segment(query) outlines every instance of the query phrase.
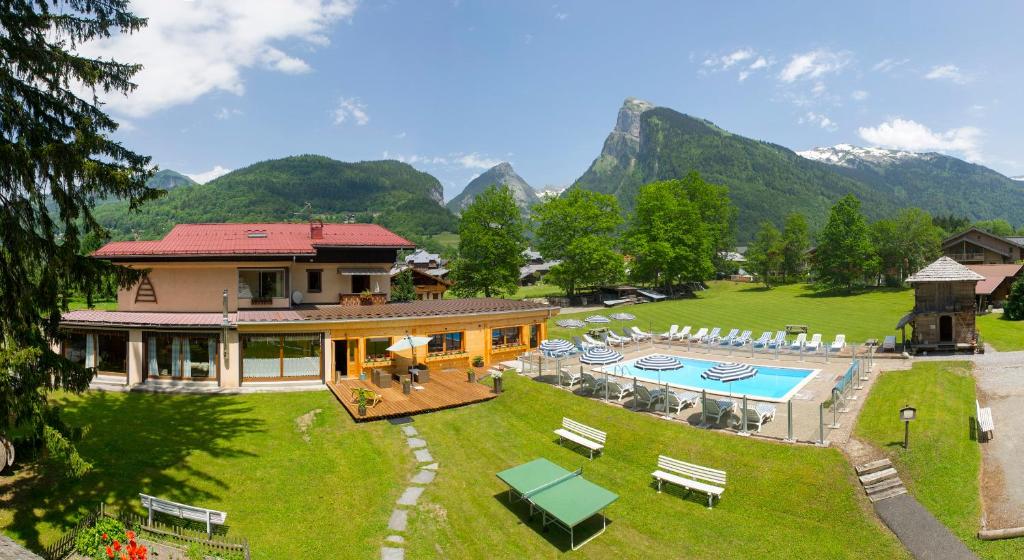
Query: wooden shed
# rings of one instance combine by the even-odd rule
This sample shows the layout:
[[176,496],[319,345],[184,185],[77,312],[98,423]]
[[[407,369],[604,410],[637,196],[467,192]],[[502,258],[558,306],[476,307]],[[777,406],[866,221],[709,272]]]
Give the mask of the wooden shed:
[[977,309],[975,289],[978,282],[986,278],[948,257],[943,256],[906,280],[915,288],[915,301],[913,311],[903,318],[896,327],[904,332],[904,348],[908,348],[904,329],[908,324],[913,328],[909,344],[915,351],[934,350],[957,351],[974,351],[977,341],[975,318]]

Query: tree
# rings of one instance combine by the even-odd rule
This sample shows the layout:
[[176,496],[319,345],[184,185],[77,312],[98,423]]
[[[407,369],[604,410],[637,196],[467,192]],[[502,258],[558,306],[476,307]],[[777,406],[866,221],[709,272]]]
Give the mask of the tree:
[[945,236],[949,236],[963,231],[967,229],[971,226],[971,222],[968,218],[961,216],[957,216],[953,214],[947,214],[945,215],[938,215],[933,217],[933,224],[943,230]]
[[876,221],[871,227],[872,237],[879,260],[880,269],[892,285],[902,285],[906,276],[912,272],[922,268],[940,255],[943,232],[939,227],[935,226],[932,217],[926,212],[917,208],[908,208],[900,211],[892,218]]
[[729,197],[727,186],[707,183],[697,171],[690,171],[684,178],[680,180],[689,197],[707,228],[707,234],[713,249],[712,258],[716,269],[722,269],[732,265],[723,262],[725,253],[732,250],[735,245],[735,232],[738,210]]
[[457,257],[452,261],[451,276],[454,283],[453,293],[465,297],[472,297],[482,293],[486,297],[509,295],[517,291],[520,269],[526,262],[523,254],[527,247],[524,220],[508,187],[492,185],[478,195],[462,214],[459,227],[459,244]]
[[803,274],[806,268],[807,254],[810,244],[808,224],[804,215],[798,212],[794,212],[787,215],[782,234],[782,241],[783,245],[781,270],[783,282],[788,282],[790,278],[796,278]]
[[1012,225],[1007,221],[1003,219],[992,219],[975,222],[973,226],[998,236],[1004,237],[1013,236],[1015,231]]
[[624,272],[623,256],[615,250],[617,230],[623,222],[618,204],[614,196],[576,188],[572,188],[562,196],[554,198],[535,206],[532,214],[538,249],[545,258],[562,261],[552,269],[546,278],[565,291],[567,296],[574,296],[582,289],[615,283],[622,279]]
[[747,256],[747,265],[753,273],[759,277],[766,287],[771,287],[772,278],[779,275],[784,263],[784,237],[774,225],[766,221],[762,225],[753,244],[749,248]]
[[407,268],[395,276],[392,280],[392,287],[390,295],[390,301],[395,302],[403,302],[414,301],[416,298],[416,293],[413,281],[412,272],[411,268]]
[[1020,278],[1015,281],[1012,286],[1006,302],[1003,309],[1005,319],[1016,321],[1024,320],[1024,278]]
[[820,235],[819,242],[813,258],[813,266],[816,282],[825,287],[844,287],[848,290],[854,286],[863,283],[867,276],[877,269],[877,258],[871,241],[869,228],[861,211],[861,202],[852,194],[841,198],[831,209],[829,218]]
[[692,198],[692,185],[679,180],[668,180],[642,186],[636,198],[635,207],[625,239],[626,248],[633,259],[631,275],[636,281],[644,281],[662,285],[666,291],[671,292],[674,285],[681,281],[702,281],[713,274],[717,240],[720,234],[717,223],[709,223],[704,221],[697,205]]
[[153,171],[149,158],[135,153],[108,137],[119,125],[101,110],[98,92],[127,95],[134,87],[131,79],[140,66],[82,56],[76,52],[79,45],[117,33],[132,33],[146,24],[129,12],[127,0],[79,0],[59,3],[13,0],[0,7],[0,158],[0,299],[2,338],[0,351],[0,433],[15,430],[28,435],[33,445],[45,444],[51,458],[60,460],[71,474],[81,474],[87,466],[74,449],[69,431],[47,399],[52,390],[84,391],[95,372],[66,360],[52,349],[51,343],[60,338],[59,323],[70,292],[89,292],[109,274],[122,286],[131,286],[141,273],[90,258],[82,252],[82,243],[91,233],[102,239],[104,232],[91,214],[96,199],[125,198],[132,209],[158,193],[145,185]]

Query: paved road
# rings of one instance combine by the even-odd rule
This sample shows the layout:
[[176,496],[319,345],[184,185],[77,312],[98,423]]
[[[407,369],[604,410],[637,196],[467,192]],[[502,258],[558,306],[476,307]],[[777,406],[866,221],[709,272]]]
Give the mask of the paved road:
[[969,560],[977,558],[967,547],[914,498],[908,493],[874,503],[875,510],[884,522],[900,540],[917,560]]

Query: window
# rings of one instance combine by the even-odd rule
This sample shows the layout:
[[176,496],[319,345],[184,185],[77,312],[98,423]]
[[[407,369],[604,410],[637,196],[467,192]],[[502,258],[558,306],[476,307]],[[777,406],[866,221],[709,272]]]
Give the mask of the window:
[[217,378],[218,359],[217,346],[220,338],[216,335],[200,333],[176,335],[152,333],[147,333],[145,337],[147,357],[146,366],[147,377],[169,377],[175,379],[184,379],[205,380]]
[[91,336],[84,332],[65,332],[65,337],[62,344],[63,356],[71,362],[87,367],[92,367],[91,360],[87,360],[87,356],[91,356],[93,349]]
[[539,343],[539,333],[540,329],[538,324],[531,324],[530,329],[529,348],[536,348]]
[[366,361],[379,360],[385,360],[390,358],[390,355],[387,349],[391,344],[391,339],[386,337],[381,338],[367,338],[365,341],[365,345]]
[[451,332],[431,335],[431,339],[428,343],[428,354],[432,354],[455,353],[463,351],[463,332]]
[[505,327],[492,329],[492,347],[501,346],[512,346],[520,344],[521,336],[521,327]]
[[127,374],[128,350],[128,336],[126,332],[109,331],[96,333],[96,356],[97,360],[96,367],[98,371],[123,374]]
[[238,273],[239,283],[238,292],[240,298],[259,299],[282,298],[286,297],[285,269],[240,269]]
[[307,292],[312,293],[320,293],[322,290],[322,270],[318,269],[310,269],[306,271],[307,275]]
[[368,275],[351,275],[352,289],[352,293],[356,294],[371,290],[370,289],[370,281],[371,277]]
[[295,335],[242,335],[242,367],[243,377],[247,379],[279,379],[315,378],[321,376],[321,356],[322,340],[320,334],[299,334]]

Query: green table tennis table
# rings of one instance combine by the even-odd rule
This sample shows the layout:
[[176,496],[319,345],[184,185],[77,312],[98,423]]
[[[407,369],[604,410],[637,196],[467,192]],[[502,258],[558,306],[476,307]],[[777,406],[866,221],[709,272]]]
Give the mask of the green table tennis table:
[[[539,458],[529,462],[497,473],[497,477],[509,486],[509,502],[524,500],[530,504],[530,518],[536,509],[542,511],[542,528],[555,524],[570,534],[571,550],[576,550],[605,531],[607,525],[603,510],[618,499],[617,495],[583,478],[581,469],[570,471],[543,458]],[[576,546],[574,531],[576,526],[598,514],[602,516],[602,529]],[[512,495],[519,495],[517,500]]]

